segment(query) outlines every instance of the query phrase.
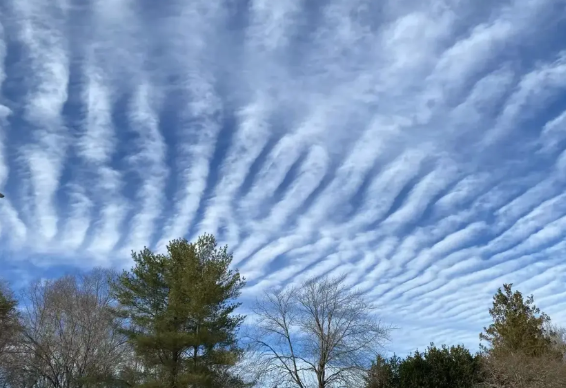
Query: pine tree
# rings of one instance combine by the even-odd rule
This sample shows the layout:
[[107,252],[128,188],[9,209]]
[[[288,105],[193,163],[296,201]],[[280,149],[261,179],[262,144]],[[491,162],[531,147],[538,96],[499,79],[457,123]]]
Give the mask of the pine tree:
[[122,329],[129,339],[139,357],[144,360],[142,386],[175,388],[188,387],[218,387],[219,379],[225,380],[226,370],[239,359],[241,352],[237,345],[236,333],[244,318],[233,313],[240,304],[235,302],[245,282],[238,272],[229,269],[232,258],[225,247],[219,248],[214,236],[204,234],[193,244],[184,239],[173,240],[168,245],[166,254],[155,253],[146,248],[137,253],[133,252],[134,267],[121,275],[113,286],[114,293],[119,304],[117,313],[122,319]]
[[389,359],[378,358],[370,370],[367,388],[471,388],[481,381],[481,368],[479,356],[471,354],[469,350],[460,345],[448,347],[444,345],[439,348],[432,344],[423,352],[416,351],[402,360],[395,356]]
[[374,362],[373,362],[366,379],[366,388],[396,388],[400,386],[399,377],[399,369],[402,361],[398,356],[394,355],[390,358],[385,358],[379,354]]
[[551,333],[544,329],[550,321],[549,316],[541,312],[539,308],[534,305],[534,299],[532,295],[524,299],[520,291],[512,291],[512,284],[504,284],[503,289],[499,288],[493,299],[493,305],[489,312],[493,319],[493,323],[480,334],[480,340],[486,341],[490,346],[481,345],[482,351],[494,355],[501,353],[520,353],[527,356],[538,356],[547,354],[551,351],[552,345]]
[[4,349],[9,343],[18,327],[17,309],[16,311],[17,302],[8,287],[2,283],[0,283],[0,356]]

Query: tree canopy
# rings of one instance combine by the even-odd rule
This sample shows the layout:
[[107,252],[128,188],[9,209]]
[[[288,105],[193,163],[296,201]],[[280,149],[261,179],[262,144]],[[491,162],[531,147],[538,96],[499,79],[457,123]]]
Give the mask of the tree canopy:
[[512,291],[512,284],[504,284],[503,289],[499,288],[493,299],[493,306],[488,310],[493,319],[493,323],[488,326],[480,336],[480,341],[485,341],[488,345],[482,345],[482,350],[489,353],[514,353],[519,352],[529,356],[536,356],[547,354],[552,351],[552,333],[547,328],[551,318],[541,311],[534,303],[534,298],[531,294],[525,299],[520,291]]
[[469,350],[461,345],[448,347],[444,345],[440,348],[432,344],[423,352],[416,351],[404,359],[394,356],[390,358],[378,357],[369,372],[367,388],[473,388],[481,379],[481,368],[479,355],[472,355]]
[[0,283],[0,355],[7,345],[10,338],[13,334],[13,332],[17,323],[17,312],[16,310],[17,302],[7,285]]
[[213,235],[202,235],[194,244],[182,239],[170,241],[165,254],[157,254],[146,248],[139,252],[133,252],[134,267],[129,271],[125,271],[114,285],[114,294],[119,304],[117,312],[122,319],[122,330],[127,335],[137,352],[144,360],[147,367],[144,371],[143,385],[157,387],[218,387],[218,379],[225,374],[227,368],[235,364],[242,353],[238,347],[236,333],[244,317],[234,313],[239,304],[235,301],[244,285],[244,281],[238,272],[229,269],[232,257],[227,251],[227,247],[218,247]]
[[249,338],[259,356],[258,363],[284,386],[325,388],[349,386],[355,387],[363,383],[366,371],[376,353],[389,338],[390,328],[382,324],[374,313],[375,307],[360,293],[346,287],[344,277],[318,277],[304,282],[297,286],[282,290],[268,291],[264,297],[258,300],[254,311],[257,321],[255,331]]

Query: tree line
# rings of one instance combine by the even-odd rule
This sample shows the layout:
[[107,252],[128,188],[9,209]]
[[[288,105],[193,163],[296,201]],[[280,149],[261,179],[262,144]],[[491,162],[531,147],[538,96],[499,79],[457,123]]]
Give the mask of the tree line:
[[147,248],[132,253],[133,267],[121,273],[99,268],[84,273],[33,282],[19,297],[4,282],[0,287],[0,385],[5,388],[135,388],[244,388],[248,387],[295,388],[511,388],[566,387],[566,336],[564,330],[551,325],[550,318],[536,307],[532,295],[526,298],[507,283],[495,293],[490,313],[494,321],[480,333],[480,352],[474,353],[462,345],[431,345],[422,352],[418,350],[406,357],[385,356],[385,348],[394,327],[381,322],[378,308],[361,293],[346,285],[345,278],[317,277],[296,286],[269,291],[258,297],[248,318],[238,312],[240,295],[246,281],[237,270],[230,267],[232,257],[226,246],[219,246],[214,236],[205,234],[193,242],[182,239],[170,241],[165,253],[156,253]]

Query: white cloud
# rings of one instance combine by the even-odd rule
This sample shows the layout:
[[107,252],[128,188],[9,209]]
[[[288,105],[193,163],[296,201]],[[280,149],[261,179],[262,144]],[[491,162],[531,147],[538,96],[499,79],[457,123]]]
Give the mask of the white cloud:
[[[61,7],[51,7],[40,1],[29,8],[19,2],[14,12],[19,21],[16,33],[17,40],[28,48],[25,59],[33,86],[27,92],[23,118],[30,127],[28,134],[30,141],[20,149],[21,160],[30,176],[26,183],[30,186],[31,194],[25,198],[30,205],[30,221],[38,224],[36,242],[46,244],[56,236],[58,228],[58,219],[55,201],[55,196],[58,189],[65,159],[68,140],[68,133],[61,118],[62,109],[67,97],[67,86],[69,77],[67,47],[67,40],[60,22],[50,16],[65,9],[65,4]],[[39,18],[46,18],[44,23],[38,23]]]
[[[112,166],[112,160],[115,156],[117,151],[117,132],[112,117],[112,106],[115,101],[110,81],[94,66],[85,68],[85,75],[84,90],[82,97],[85,103],[86,111],[85,117],[81,124],[82,130],[78,142],[78,154],[85,164],[84,173],[88,175],[93,174],[99,185],[81,188],[74,195],[79,201],[79,206],[90,204],[90,198],[99,204],[99,211],[95,213],[92,221],[92,237],[88,242],[88,249],[102,256],[113,250],[119,240],[127,206],[122,194],[123,184],[123,173]],[[82,207],[77,210],[80,214],[86,212],[87,208]],[[84,239],[88,239],[85,232]]]
[[150,85],[142,83],[138,88],[130,110],[130,119],[134,132],[137,136],[137,140],[130,145],[136,151],[128,157],[128,162],[131,167],[138,175],[142,183],[135,196],[137,201],[140,205],[135,214],[130,221],[130,229],[128,240],[125,245],[128,250],[149,244],[153,237],[158,219],[163,209],[164,191],[169,173],[165,160],[168,149],[160,132],[159,121],[157,114],[160,105],[160,101],[151,100],[151,96],[155,94]]
[[199,77],[188,80],[192,85],[189,98],[193,100],[186,105],[187,111],[182,113],[184,122],[178,130],[181,141],[176,144],[176,151],[179,156],[175,163],[174,169],[180,176],[174,211],[168,219],[162,239],[158,246],[163,247],[167,241],[187,234],[190,225],[195,222],[195,216],[205,192],[208,177],[210,173],[210,160],[213,155],[221,127],[215,116],[221,114],[221,103],[216,95],[210,82],[206,77]]
[[65,1],[8,1],[0,18],[0,190],[8,194],[0,203],[0,242],[11,252],[13,265],[25,266],[30,257],[47,265],[73,264],[126,266],[127,251],[147,245],[161,251],[170,239],[210,232],[229,245],[236,264],[249,279],[245,297],[323,274],[346,273],[349,283],[383,306],[382,315],[405,328],[395,337],[398,350],[425,345],[432,341],[463,341],[474,348],[494,290],[504,282],[516,282],[525,293],[536,292],[545,308],[564,321],[559,298],[565,292],[559,280],[566,276],[566,269],[560,265],[566,233],[564,103],[566,72],[564,45],[557,39],[562,15],[552,11],[560,0],[509,1],[505,3],[445,2],[335,0],[321,4],[300,0],[274,2],[255,0],[243,7],[238,2],[176,1],[146,9],[133,0],[95,1],[88,7],[77,7]]

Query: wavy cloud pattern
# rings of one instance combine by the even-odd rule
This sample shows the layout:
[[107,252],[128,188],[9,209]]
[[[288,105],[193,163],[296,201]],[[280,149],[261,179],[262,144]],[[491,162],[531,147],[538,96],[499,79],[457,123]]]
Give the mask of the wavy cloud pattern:
[[393,347],[399,352],[434,342],[477,344],[477,334],[487,322],[491,294],[504,282],[514,282],[523,292],[534,293],[540,306],[558,322],[566,323],[566,2],[559,0],[452,1],[372,0],[287,1],[15,0],[3,0],[0,5],[0,190],[7,196],[0,201],[0,262],[8,277],[20,280],[74,268],[128,265],[129,250],[148,246],[161,250],[168,240],[181,236],[192,238],[203,232],[214,233],[234,250],[235,263],[250,280],[245,296],[321,274],[347,273],[350,285],[359,287],[380,304],[383,318],[400,326]]

